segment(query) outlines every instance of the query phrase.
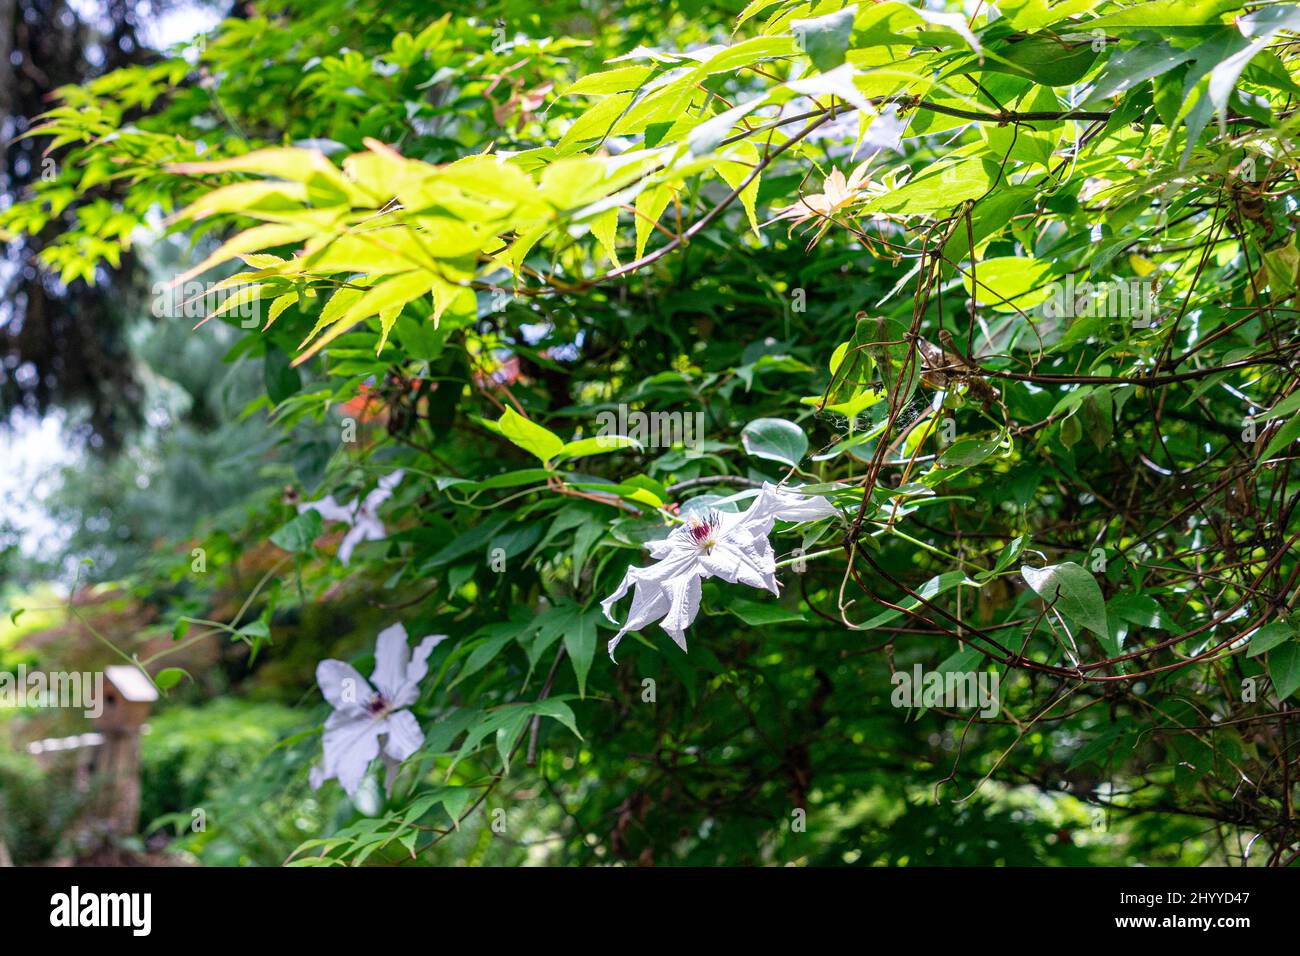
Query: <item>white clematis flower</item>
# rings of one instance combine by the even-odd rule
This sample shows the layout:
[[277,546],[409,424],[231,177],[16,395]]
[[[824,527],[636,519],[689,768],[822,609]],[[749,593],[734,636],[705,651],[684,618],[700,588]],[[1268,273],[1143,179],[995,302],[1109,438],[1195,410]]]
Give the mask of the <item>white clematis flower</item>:
[[427,674],[429,654],[446,635],[427,635],[411,653],[405,627],[400,622],[381,631],[376,641],[375,668],[369,683],[346,662],[332,659],[320,661],[315,674],[323,695],[335,710],[325,722],[323,738],[324,759],[310,770],[310,784],[317,790],[327,779],[337,779],[351,798],[355,796],[373,759],[379,754],[383,737],[382,753],[388,769],[386,784],[390,789],[398,766],[421,746],[424,736],[414,715],[407,708],[419,698],[419,683]]
[[386,536],[386,531],[378,516],[379,506],[391,497],[394,489],[404,477],[404,469],[398,469],[378,481],[377,486],[358,504],[355,499],[346,505],[339,505],[331,495],[317,501],[301,503],[297,508],[300,514],[310,510],[318,511],[324,521],[340,521],[350,525],[350,529],[342,540],[338,552],[339,561],[346,566],[356,545],[366,540],[383,540]]
[[805,521],[837,514],[838,510],[824,497],[803,495],[766,482],[754,503],[743,513],[710,512],[703,516],[693,515],[664,539],[645,544],[656,564],[642,568],[629,568],[618,588],[601,605],[607,618],[617,624],[610,610],[633,587],[632,605],[627,618],[607,647],[611,656],[627,631],[638,630],[657,620],[681,648],[686,651],[685,631],[699,611],[702,579],[716,576],[730,583],[740,583],[779,594],[774,555],[768,537],[776,520]]

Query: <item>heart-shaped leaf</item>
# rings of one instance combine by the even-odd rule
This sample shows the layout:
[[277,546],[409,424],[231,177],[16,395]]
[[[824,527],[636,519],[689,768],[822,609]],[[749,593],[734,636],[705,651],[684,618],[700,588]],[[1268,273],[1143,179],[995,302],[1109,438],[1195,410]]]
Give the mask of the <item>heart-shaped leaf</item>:
[[742,432],[742,443],[745,450],[751,456],[774,461],[791,466],[796,466],[806,453],[808,446],[808,439],[800,427],[785,419],[763,418],[750,422]]

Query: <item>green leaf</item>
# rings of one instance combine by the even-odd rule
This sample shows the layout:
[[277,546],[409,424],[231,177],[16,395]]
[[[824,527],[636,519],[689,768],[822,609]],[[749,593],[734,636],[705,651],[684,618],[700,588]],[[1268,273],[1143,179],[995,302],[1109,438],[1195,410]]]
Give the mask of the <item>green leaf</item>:
[[979,670],[986,659],[985,655],[976,648],[968,645],[966,648],[956,651],[940,663],[935,670],[939,674],[972,672]]
[[518,710],[509,714],[508,718],[497,728],[495,741],[497,751],[504,769],[508,772],[511,762],[511,754],[515,744],[530,718],[530,714],[522,710]]
[[982,582],[990,579],[996,576],[1008,567],[1023,551],[1029,545],[1029,536],[1021,535],[1010,541],[1001,551],[992,569],[980,572],[976,575],[976,579]]
[[162,669],[156,674],[153,679],[156,686],[161,690],[167,690],[179,684],[181,680],[190,676],[184,669],[176,667]]
[[468,727],[465,739],[454,757],[446,772],[448,780],[456,766],[471,753],[490,735],[495,734],[502,728],[516,722],[521,714],[526,718],[526,713],[522,710],[523,705],[514,704],[502,707],[488,713],[477,715],[475,722]]
[[998,71],[1008,68],[1029,78],[1040,84],[1052,87],[1069,86],[1082,80],[1098,57],[1098,53],[1089,39],[1071,43],[1058,37],[1043,33],[1025,37],[1001,52],[1007,63],[988,62],[987,69]]
[[941,454],[940,461],[944,466],[953,467],[969,467],[979,464],[995,454],[1000,446],[1000,442],[996,439],[981,439],[969,438],[956,441]]
[[1032,589],[1045,601],[1054,606],[1063,616],[1092,631],[1112,654],[1118,652],[1108,630],[1105,601],[1100,587],[1091,573],[1072,561],[1039,568],[1021,566],[1021,574]]
[[727,609],[746,624],[753,627],[795,622],[802,622],[807,620],[802,614],[785,609],[775,604],[758,602],[742,598],[732,598],[727,605]]
[[746,452],[751,456],[774,461],[794,467],[803,459],[808,447],[808,440],[802,429],[792,422],[783,419],[761,418],[750,422],[742,431],[742,444]]
[[962,273],[962,282],[968,294],[975,293],[977,299],[998,311],[1026,311],[1047,300],[1051,294],[1050,284],[1047,280],[1053,269],[1051,262],[1027,257],[1010,256],[977,261],[973,284],[969,272]]
[[606,210],[592,218],[589,225],[592,234],[600,244],[607,257],[616,268],[621,265],[617,253],[617,229],[619,208],[615,206]]
[[1293,641],[1280,645],[1268,653],[1268,672],[1280,701],[1288,699],[1300,688],[1300,642]]
[[595,654],[598,639],[595,614],[579,612],[572,625],[564,632],[564,646],[573,666],[581,697],[585,698],[585,688],[587,679]]
[[856,5],[851,5],[842,10],[819,17],[791,20],[790,26],[800,47],[807,53],[813,64],[819,71],[826,72],[844,62],[857,10]]
[[1105,0],[1062,0],[1053,4],[1046,0],[1003,0],[998,7],[1016,30],[1033,31],[1079,13],[1089,11],[1101,5]]
[[1288,417],[1300,410],[1300,389],[1289,396],[1277,402],[1263,417],[1269,419]]
[[1087,22],[1088,28],[1117,29],[1138,29],[1153,28],[1157,30],[1178,27],[1194,27],[1213,22],[1224,13],[1239,6],[1239,0],[1150,0],[1132,6],[1121,8],[1115,12]]
[[529,705],[530,712],[557,720],[581,740],[584,739],[577,726],[573,711],[566,702],[558,698],[549,698]]
[[501,514],[461,533],[431,556],[421,566],[421,573],[427,573],[435,568],[455,562],[469,554],[488,546],[496,534],[509,523],[511,515]]
[[644,65],[635,65],[586,75],[568,87],[559,95],[563,96],[578,95],[601,95],[638,89],[651,73],[654,68]]
[[1191,59],[1194,51],[1173,48],[1168,42],[1142,43],[1119,51],[1111,56],[1088,98],[1088,103],[1103,105],[1110,98],[1154,77],[1158,76]]
[[1256,657],[1284,643],[1297,637],[1298,630],[1288,622],[1275,621],[1259,629],[1250,639],[1247,657]]
[[545,610],[536,618],[537,636],[529,651],[530,663],[535,663],[558,638],[562,637],[565,649],[570,658],[579,687],[579,694],[585,697],[585,684],[594,657],[597,640],[596,626],[600,614],[599,610],[585,610],[577,603],[567,602]]
[[263,365],[264,381],[268,395],[273,403],[278,404],[299,391],[301,387],[301,376],[297,368],[292,367],[288,355],[273,346],[268,346]]
[[518,636],[517,628],[511,624],[502,624],[483,629],[491,635],[474,647],[465,663],[450,686],[455,687],[466,679],[484,668],[512,641]]
[[584,145],[608,136],[613,126],[625,112],[634,99],[634,92],[621,92],[606,96],[576,119],[555,146],[557,153],[564,155],[574,152]]
[[1081,405],[1077,415],[1094,445],[1100,450],[1104,449],[1110,442],[1113,431],[1113,403],[1109,392],[1104,389],[1098,389],[1087,396]]
[[1077,416],[1072,414],[1060,423],[1059,432],[1062,445],[1068,449],[1072,449],[1082,437],[1083,429],[1081,421]]
[[236,235],[221,246],[202,262],[179,276],[172,282],[175,287],[214,267],[241,255],[272,247],[299,242],[317,232],[316,225],[300,223],[272,223],[254,227]]
[[634,438],[618,435],[601,435],[566,443],[556,457],[556,461],[605,454],[628,447],[642,450],[642,444]]
[[644,190],[637,196],[634,205],[636,211],[635,228],[635,258],[640,259],[643,255],[649,239],[673,195],[673,191],[668,185],[660,184]]
[[955,161],[942,160],[926,168],[904,186],[873,199],[862,207],[863,213],[880,212],[906,214],[932,213],[950,210],[968,200],[977,199],[988,192],[993,182],[982,160],[967,159]]
[[453,825],[458,827],[460,820],[475,798],[479,795],[480,791],[470,787],[442,787],[441,802]]
[[314,541],[319,537],[322,531],[322,520],[318,511],[308,510],[300,514],[275,531],[270,537],[270,541],[278,547],[292,553],[304,553],[310,550]]
[[1145,594],[1116,594],[1107,604],[1108,619],[1113,623],[1118,621],[1141,626],[1169,631],[1173,628],[1170,619],[1155,599]]
[[[436,480],[439,490],[453,487],[469,492],[517,487],[527,484],[544,482],[554,473],[546,469],[532,468],[507,472],[478,481],[449,477],[443,477]],[[495,423],[489,422],[486,423],[495,427]]]
[[1073,755],[1068,765],[1070,770],[1092,763],[1103,768],[1109,763],[1116,745],[1125,735],[1127,731],[1122,724],[1116,723],[1110,725],[1100,733],[1093,737]]
[[766,8],[774,5],[779,0],[751,0],[738,16],[736,24],[737,28]]
[[1268,459],[1278,454],[1298,438],[1300,438],[1300,414],[1296,414],[1278,430],[1270,441],[1262,456],[1263,459]]
[[517,446],[532,454],[544,463],[549,462],[564,450],[565,444],[559,437],[545,428],[520,415],[512,409],[508,407],[497,423],[501,435]]

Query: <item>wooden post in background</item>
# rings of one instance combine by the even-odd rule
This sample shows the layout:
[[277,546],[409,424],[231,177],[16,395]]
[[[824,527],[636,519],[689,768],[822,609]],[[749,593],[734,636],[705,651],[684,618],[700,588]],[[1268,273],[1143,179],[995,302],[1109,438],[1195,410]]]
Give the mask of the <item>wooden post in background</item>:
[[[141,800],[140,763],[140,739],[157,692],[152,683],[136,667],[115,665],[104,668],[102,714],[94,721],[95,731],[62,738],[49,738],[32,742],[26,747],[47,773],[57,773],[71,791],[87,796],[77,828],[79,842],[84,846],[99,845],[106,839],[132,835],[137,831]],[[0,866],[6,865],[7,849],[0,843]]]
[[118,835],[133,834],[137,829],[141,795],[140,780],[140,737],[152,703],[157,700],[157,690],[137,668],[127,665],[106,666],[103,711],[97,722],[104,743],[98,750],[94,771],[102,789],[96,796],[96,808],[106,831]]

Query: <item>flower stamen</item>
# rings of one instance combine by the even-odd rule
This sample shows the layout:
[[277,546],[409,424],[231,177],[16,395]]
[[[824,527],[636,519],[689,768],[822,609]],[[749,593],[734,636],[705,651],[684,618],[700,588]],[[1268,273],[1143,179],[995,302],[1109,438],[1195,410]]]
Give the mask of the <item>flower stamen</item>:
[[717,512],[709,511],[704,516],[694,515],[689,516],[687,520],[687,527],[694,543],[703,554],[709,554],[717,544],[716,533],[720,523]]

